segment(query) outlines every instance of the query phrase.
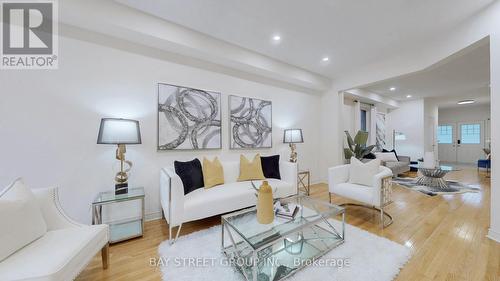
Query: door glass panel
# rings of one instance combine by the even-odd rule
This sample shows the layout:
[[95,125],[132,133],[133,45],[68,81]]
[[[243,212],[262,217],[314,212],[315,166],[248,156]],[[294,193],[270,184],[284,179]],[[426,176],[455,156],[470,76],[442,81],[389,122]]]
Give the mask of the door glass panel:
[[464,144],[480,144],[481,142],[481,128],[480,124],[462,124],[461,127],[461,143]]
[[452,144],[453,142],[453,127],[450,125],[442,125],[438,127],[437,137],[439,145],[440,144]]

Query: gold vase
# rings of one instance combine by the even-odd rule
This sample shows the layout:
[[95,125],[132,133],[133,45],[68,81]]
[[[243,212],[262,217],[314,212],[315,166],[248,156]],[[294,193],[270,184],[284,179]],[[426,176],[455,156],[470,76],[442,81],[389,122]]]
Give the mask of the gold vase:
[[257,219],[259,223],[263,224],[267,224],[272,223],[274,219],[273,198],[272,189],[268,182],[269,181],[264,181],[260,187],[258,192],[257,213]]

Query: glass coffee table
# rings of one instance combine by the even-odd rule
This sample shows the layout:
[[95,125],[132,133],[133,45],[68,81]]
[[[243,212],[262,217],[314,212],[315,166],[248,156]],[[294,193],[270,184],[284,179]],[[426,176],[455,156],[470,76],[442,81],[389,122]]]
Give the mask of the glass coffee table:
[[441,165],[434,167],[426,167],[420,164],[411,164],[410,167],[418,169],[421,173],[421,176],[417,178],[416,184],[432,187],[440,188],[445,189],[449,187],[444,177],[447,173],[454,171],[460,170],[454,167],[445,165]]
[[[345,214],[345,209],[324,201],[313,199],[305,195],[297,195],[279,200],[283,205],[292,203],[301,207],[294,219],[287,219],[275,217],[274,222],[270,224],[258,224],[255,207],[250,208],[222,216],[222,250],[231,265],[236,267],[244,276],[246,280],[263,281],[280,280],[291,275],[312,261],[322,256],[344,242]],[[342,221],[339,226],[334,226],[329,219],[337,215],[342,215]]]

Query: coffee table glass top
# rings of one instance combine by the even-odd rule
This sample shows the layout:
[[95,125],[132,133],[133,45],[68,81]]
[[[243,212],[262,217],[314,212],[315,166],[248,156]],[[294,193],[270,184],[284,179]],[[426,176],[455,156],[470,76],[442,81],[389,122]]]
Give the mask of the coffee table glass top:
[[450,172],[453,171],[459,171],[459,169],[455,167],[447,165],[440,165],[433,167],[429,167],[425,166],[422,164],[410,164],[409,167],[420,169],[432,169],[446,171]]
[[243,210],[242,211],[222,216],[223,221],[238,233],[252,248],[257,249],[273,241],[278,240],[307,226],[312,225],[318,222],[335,216],[344,213],[344,208],[311,198],[305,195],[296,195],[291,197],[279,200],[283,204],[292,203],[301,207],[294,219],[288,219],[276,217],[273,223],[269,224],[261,224],[257,221],[256,212],[256,207]]

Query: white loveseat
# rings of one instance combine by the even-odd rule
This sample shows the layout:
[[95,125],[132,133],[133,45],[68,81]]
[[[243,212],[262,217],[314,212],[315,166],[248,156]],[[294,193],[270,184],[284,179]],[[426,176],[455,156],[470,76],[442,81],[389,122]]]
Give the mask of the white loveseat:
[[0,263],[0,280],[58,281],[75,279],[97,253],[102,250],[103,267],[107,269],[108,257],[108,225],[84,225],[73,221],[65,215],[59,203],[56,188],[36,189],[32,190],[38,202],[47,227],[47,232],[39,238],[15,252]]
[[[236,182],[239,175],[239,162],[235,161],[221,161],[224,172],[224,184],[207,189],[201,188],[184,195],[183,183],[172,167],[163,168],[160,173],[160,197],[163,214],[169,226],[169,239],[173,243],[180,233],[180,229],[183,223],[221,214],[256,205],[256,200],[255,191],[250,181]],[[289,162],[280,161],[279,165],[281,180],[275,179],[267,179],[272,188],[276,191],[273,195],[276,198],[282,198],[297,194],[297,164]],[[174,240],[171,239],[172,227],[179,226]],[[262,182],[261,180],[253,181],[258,188]]]

